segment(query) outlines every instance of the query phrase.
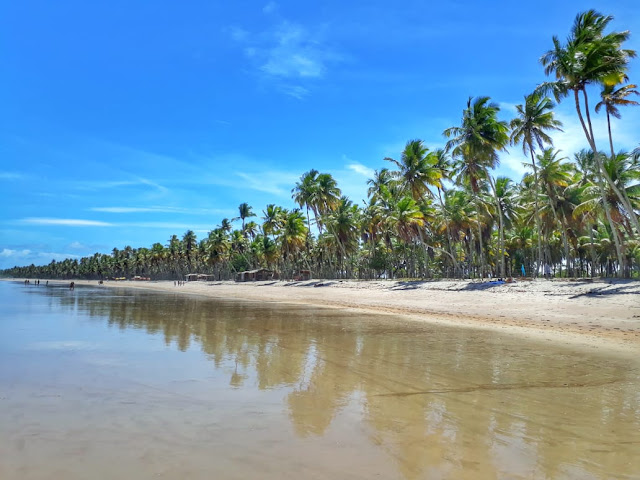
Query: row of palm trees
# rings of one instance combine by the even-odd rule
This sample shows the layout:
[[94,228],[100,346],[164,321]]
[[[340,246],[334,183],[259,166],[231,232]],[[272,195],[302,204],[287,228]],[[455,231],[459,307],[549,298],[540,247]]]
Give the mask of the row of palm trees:
[[[289,209],[272,204],[263,209],[260,223],[250,205],[241,203],[237,219],[225,219],[200,242],[192,230],[180,237],[172,236],[166,246],[156,242],[151,248],[115,250],[109,255],[96,253],[93,257],[6,270],[4,274],[37,277],[101,277],[139,275],[173,279],[194,271],[213,274],[222,279],[231,278],[235,272],[259,267],[277,270],[283,278],[293,278],[300,269],[311,269],[320,278],[399,278],[474,277],[552,274],[566,276],[640,276],[640,228],[637,217],[640,210],[640,151],[615,153],[610,118],[620,118],[619,106],[639,104],[631,98],[638,93],[634,84],[626,84],[628,64],[636,52],[623,48],[629,32],[605,32],[612,18],[591,10],[578,15],[565,44],[553,37],[553,48],[540,58],[547,74],[555,78],[538,86],[517,108],[517,116],[509,122],[499,119],[500,107],[488,97],[469,98],[459,125],[444,130],[446,143],[443,149],[429,150],[421,140],[409,140],[399,159],[386,158],[391,167],[378,169],[368,183],[368,199],[362,207],[343,196],[333,176],[313,169],[303,174],[292,190],[292,198],[299,208]],[[575,153],[571,160],[553,147],[552,134],[563,126],[554,116],[555,103],[547,94],[559,101],[573,94],[576,111],[590,149]],[[519,145],[530,159],[530,172],[517,184],[510,179],[493,175],[500,156],[510,146]],[[610,152],[606,154],[596,148],[587,88],[601,86],[601,99],[594,111],[606,111]],[[240,220],[240,228],[234,230],[234,222]]]

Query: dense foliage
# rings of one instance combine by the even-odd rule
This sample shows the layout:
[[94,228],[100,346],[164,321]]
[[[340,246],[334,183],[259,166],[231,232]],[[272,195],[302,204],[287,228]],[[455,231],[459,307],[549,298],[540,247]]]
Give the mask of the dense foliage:
[[[540,58],[546,73],[553,78],[525,97],[512,121],[499,120],[500,108],[487,97],[469,98],[459,125],[445,130],[445,148],[431,151],[419,140],[410,140],[398,159],[387,158],[390,168],[381,168],[368,182],[368,202],[363,208],[342,195],[332,175],[314,170],[304,173],[291,192],[300,209],[290,210],[271,204],[258,217],[247,203],[240,204],[238,219],[226,219],[199,242],[193,231],[169,238],[167,246],[157,242],[150,248],[130,248],[80,259],[5,270],[3,274],[16,277],[68,278],[75,277],[93,278],[142,276],[157,279],[176,279],[193,272],[214,274],[219,279],[232,278],[235,272],[257,268],[276,270],[282,278],[293,278],[301,270],[311,270],[315,278],[415,278],[503,276],[552,274],[558,276],[640,276],[640,147],[633,152],[615,152],[610,125],[611,117],[621,118],[619,107],[635,105],[636,85],[626,83],[628,64],[636,52],[622,47],[630,32],[605,32],[612,18],[591,10],[577,16],[565,44],[554,36],[552,48]],[[552,112],[556,104],[546,95],[553,95],[557,101],[571,97],[590,149],[577,152],[569,159],[553,147],[552,133],[563,128]],[[531,160],[529,173],[517,184],[508,178],[493,176],[500,157],[509,145],[520,145]],[[587,89],[601,88],[601,97],[594,110],[606,113],[609,137],[608,154],[596,146]],[[232,221],[241,220],[241,228],[234,230]]]

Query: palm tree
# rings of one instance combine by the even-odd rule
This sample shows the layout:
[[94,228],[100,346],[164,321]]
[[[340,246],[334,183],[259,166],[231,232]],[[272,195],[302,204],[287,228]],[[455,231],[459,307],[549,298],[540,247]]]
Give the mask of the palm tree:
[[193,259],[193,252],[197,245],[197,239],[195,234],[192,230],[188,230],[183,236],[182,243],[184,247],[184,250],[186,254],[187,261],[189,268],[191,268]]
[[[488,170],[494,168],[499,164],[498,151],[505,151],[508,140],[508,127],[506,122],[498,120],[497,115],[500,109],[498,105],[491,102],[489,97],[477,97],[474,102],[470,96],[467,103],[467,107],[463,112],[461,127],[452,127],[444,131],[444,135],[450,139],[446,145],[447,151],[451,151],[452,156],[457,159],[456,168],[459,183],[469,185],[477,205],[481,182],[488,178]],[[481,275],[484,275],[484,256],[482,242],[482,236],[479,217],[477,222],[480,256],[480,263]],[[476,205],[479,215],[481,209]]]
[[241,231],[244,232],[245,230],[245,222],[246,218],[254,217],[257,215],[252,211],[252,207],[247,203],[241,203],[238,208],[239,210],[239,216],[233,219],[234,221],[240,219],[241,219],[242,223]]
[[574,165],[563,161],[567,158],[558,158],[560,152],[549,148],[544,150],[537,158],[539,163],[540,170],[539,170],[541,186],[545,189],[549,202],[549,207],[557,223],[561,227],[562,240],[565,252],[565,258],[568,268],[571,274],[571,258],[570,258],[568,237],[569,233],[569,225],[566,213],[562,208],[566,203],[566,194],[565,190],[570,186],[574,169]]
[[326,214],[336,209],[341,200],[342,194],[340,189],[338,188],[336,180],[329,173],[322,173],[317,176],[317,191],[316,208],[318,212],[320,221],[319,225],[320,231],[322,228],[322,223],[321,216]]
[[273,238],[280,231],[281,227],[282,229],[284,212],[282,208],[273,204],[268,204],[263,212],[263,222],[262,227],[264,235],[272,235]]
[[546,132],[550,130],[561,130],[562,123],[554,118],[553,112],[554,104],[551,99],[534,92],[526,96],[524,105],[517,105],[518,116],[510,122],[511,132],[510,141],[513,146],[521,142],[524,154],[530,153],[534,174],[534,184],[535,192],[534,196],[535,212],[534,216],[536,224],[538,245],[538,257],[536,271],[536,275],[542,264],[542,251],[540,218],[538,214],[538,192],[539,186],[537,168],[535,160],[535,145],[544,150],[544,144],[553,145],[552,139]]
[[408,192],[416,202],[426,196],[434,196],[428,187],[431,186],[441,187],[442,172],[436,167],[437,161],[437,157],[428,153],[429,149],[425,146],[421,140],[410,140],[406,145],[402,153],[400,161],[388,157],[384,159],[393,163],[397,166],[399,170],[391,173],[398,182],[402,192]]
[[604,105],[607,118],[608,133],[611,153],[611,157],[615,157],[615,153],[613,145],[611,129],[610,116],[620,119],[621,117],[618,106],[640,105],[638,102],[627,99],[628,96],[634,94],[639,96],[639,92],[636,89],[638,85],[632,84],[626,85],[616,89],[614,84],[605,84],[601,93],[601,100],[595,107],[595,111],[597,114]]
[[367,180],[367,183],[369,186],[367,193],[368,197],[375,201],[381,196],[384,189],[388,189],[389,185],[392,180],[392,176],[390,171],[386,168],[379,169],[381,170],[376,170],[374,174],[374,178]]
[[284,255],[284,260],[290,262],[290,267],[295,261],[298,253],[305,245],[308,233],[307,227],[305,225],[304,218],[301,212],[297,209],[292,211],[284,213],[284,221],[281,230],[280,240]]
[[[640,225],[628,199],[616,186],[606,173],[595,142],[590,115],[586,86],[590,84],[620,84],[626,77],[629,59],[636,56],[636,52],[629,49],[623,49],[621,44],[629,38],[629,31],[603,33],[614,17],[602,15],[594,10],[590,10],[577,15],[566,44],[562,45],[555,35],[552,40],[555,47],[539,58],[544,67],[546,75],[555,74],[556,80],[552,82],[545,82],[536,89],[541,92],[552,91],[558,102],[572,92],[578,117],[590,147],[594,153],[599,172],[599,187],[603,198],[605,194],[604,182],[608,183],[624,205],[637,231],[640,232]],[[610,217],[609,207],[605,202],[606,216],[613,230],[614,226]],[[582,93],[586,123],[582,111],[579,93]]]
[[325,223],[327,228],[327,232],[334,236],[341,253],[340,263],[344,266],[344,259],[346,259],[347,255],[353,253],[357,248],[360,212],[358,206],[353,204],[349,199],[343,196],[335,210],[328,215]]
[[309,212],[310,208],[313,212],[317,224],[318,216],[317,208],[318,204],[318,170],[312,169],[301,176],[299,181],[292,190],[292,198],[301,208],[305,207],[307,215],[307,224],[310,232],[311,229]]

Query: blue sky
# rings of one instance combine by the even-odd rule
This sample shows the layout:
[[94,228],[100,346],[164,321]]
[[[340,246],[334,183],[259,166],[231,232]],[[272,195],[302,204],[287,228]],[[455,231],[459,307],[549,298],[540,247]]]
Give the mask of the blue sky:
[[[407,140],[421,138],[433,149],[444,145],[442,130],[458,124],[468,96],[488,95],[502,106],[501,118],[511,119],[516,105],[545,77],[537,58],[551,47],[551,35],[566,36],[576,13],[591,7],[615,16],[612,28],[635,33],[626,46],[640,51],[640,19],[636,0],[609,2],[442,2],[404,1],[395,6],[389,1],[348,2],[248,1],[226,2],[195,0],[189,2],[0,0],[0,182],[5,206],[0,210],[0,268],[111,252],[113,247],[148,247],[192,228],[201,239],[225,217],[235,217],[239,203],[248,202],[259,215],[269,202],[293,208],[290,190],[302,173],[312,168],[333,174],[345,194],[358,203],[366,197],[366,181],[374,169],[385,167],[384,157],[398,157]],[[566,130],[554,140],[567,156],[586,145],[570,101],[565,101],[556,111]],[[632,149],[639,143],[640,108],[627,108],[613,129],[616,149]],[[524,172],[519,146],[503,156],[499,173],[519,180]],[[601,115],[596,121],[599,144],[606,148],[606,126]],[[630,82],[640,83],[640,60],[633,61]]]

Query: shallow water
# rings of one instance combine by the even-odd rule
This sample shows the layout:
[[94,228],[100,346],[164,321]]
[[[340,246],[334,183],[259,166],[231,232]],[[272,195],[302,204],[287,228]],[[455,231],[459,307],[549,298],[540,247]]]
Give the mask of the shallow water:
[[377,478],[393,479],[640,478],[640,364],[636,360],[484,331],[407,322],[397,317],[367,315],[331,310],[235,302],[103,288],[61,288],[0,282],[0,477],[4,480],[150,478],[186,479]]

